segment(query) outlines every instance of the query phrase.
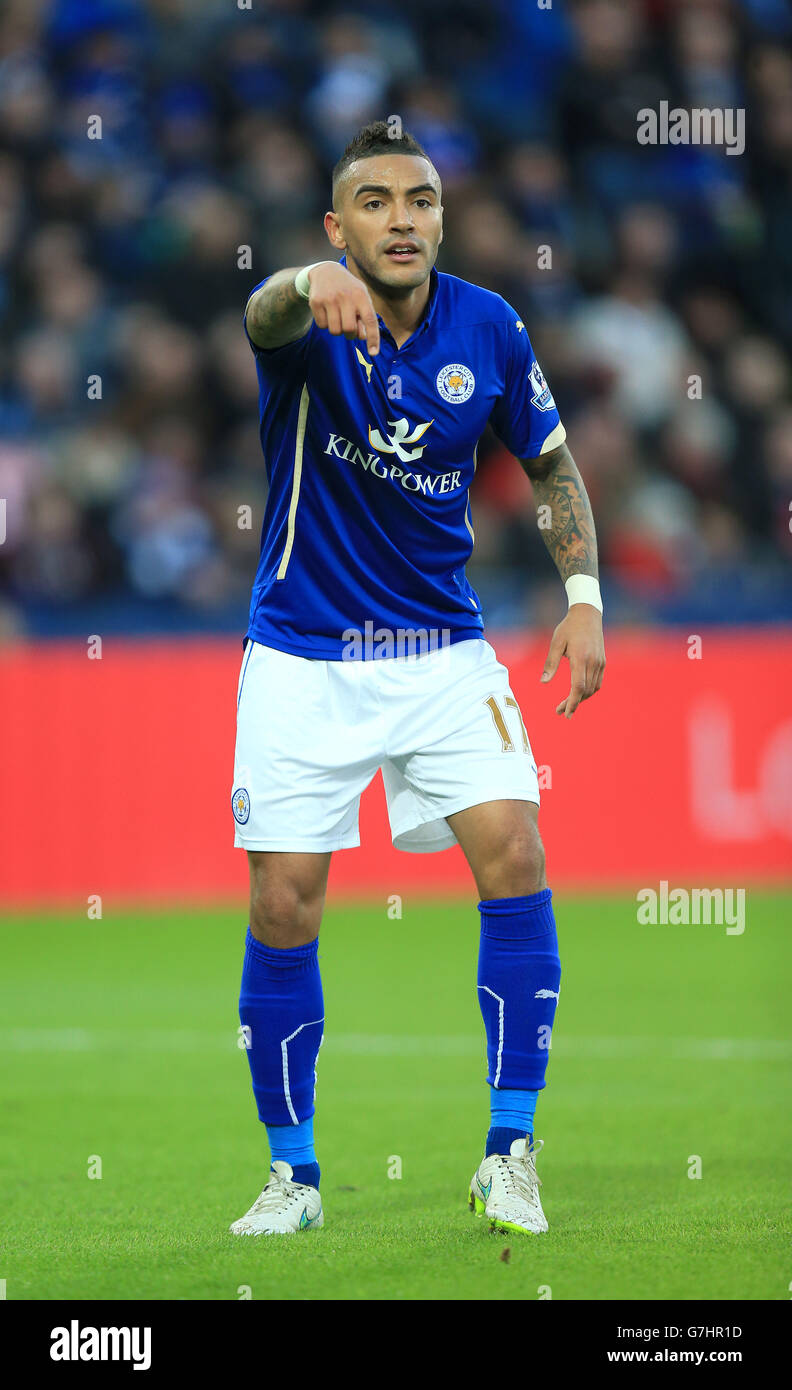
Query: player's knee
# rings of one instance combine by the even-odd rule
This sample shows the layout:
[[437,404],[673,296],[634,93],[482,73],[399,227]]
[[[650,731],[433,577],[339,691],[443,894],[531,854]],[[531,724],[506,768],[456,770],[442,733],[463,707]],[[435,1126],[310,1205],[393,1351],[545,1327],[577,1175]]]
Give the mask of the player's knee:
[[285,883],[251,885],[250,926],[252,935],[264,944],[276,949],[284,949],[307,944],[317,938],[321,916],[321,905],[305,899],[293,884]]
[[488,867],[486,874],[486,882],[479,886],[483,899],[507,897],[530,896],[546,887],[544,848],[536,826],[530,826],[507,838],[499,848],[498,854]]

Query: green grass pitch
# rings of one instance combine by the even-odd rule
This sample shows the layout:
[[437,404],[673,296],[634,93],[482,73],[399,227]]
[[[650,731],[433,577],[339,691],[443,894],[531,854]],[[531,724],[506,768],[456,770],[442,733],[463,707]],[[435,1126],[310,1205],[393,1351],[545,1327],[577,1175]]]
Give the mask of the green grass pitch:
[[[464,1299],[683,1299],[789,1299],[789,1156],[792,1151],[789,1009],[792,902],[788,896],[748,891],[742,937],[715,926],[639,926],[632,897],[555,897],[564,972],[547,1088],[540,1097],[536,1132],[546,1140],[539,1166],[550,1232],[543,1236],[497,1235],[465,1208],[468,1182],[480,1158],[488,1114],[483,1037],[475,990],[478,924],[475,900],[435,903],[405,898],[400,921],[389,918],[387,902],[328,907],[320,948],[328,1022],[319,1061],[316,1127],[326,1221],[325,1229],[290,1238],[235,1239],[226,1227],[246,1210],[266,1180],[266,1134],[255,1117],[246,1056],[236,1044],[245,905],[219,910],[106,913],[101,922],[74,915],[7,916],[0,923],[0,1081],[3,1232],[0,1271],[9,1300]],[[101,1178],[88,1178],[93,1155],[101,1159]],[[701,1177],[687,1175],[699,1157]]]

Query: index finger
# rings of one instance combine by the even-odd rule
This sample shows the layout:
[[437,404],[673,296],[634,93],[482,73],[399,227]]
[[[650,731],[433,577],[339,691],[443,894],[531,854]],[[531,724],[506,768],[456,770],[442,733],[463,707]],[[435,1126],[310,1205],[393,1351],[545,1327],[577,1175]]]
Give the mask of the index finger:
[[358,317],[365,329],[365,334],[368,351],[371,356],[377,355],[380,348],[380,335],[378,319],[373,307],[369,302],[365,307],[358,310]]

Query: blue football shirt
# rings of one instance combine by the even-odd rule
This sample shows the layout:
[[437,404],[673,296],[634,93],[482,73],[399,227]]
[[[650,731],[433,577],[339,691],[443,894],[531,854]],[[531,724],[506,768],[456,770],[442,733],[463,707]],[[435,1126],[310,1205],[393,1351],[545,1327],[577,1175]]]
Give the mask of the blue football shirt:
[[464,572],[474,543],[469,498],[478,442],[488,421],[507,448],[519,458],[535,457],[566,438],[553,398],[537,363],[523,322],[502,296],[432,268],[428,303],[418,327],[399,349],[380,316],[381,352],[369,359],[365,345],[312,325],[302,339],[271,350],[253,344],[260,388],[260,432],[269,490],[246,636],[283,651],[308,658],[339,659],[354,654],[350,633],[427,632],[434,646],[484,635],[480,603]]

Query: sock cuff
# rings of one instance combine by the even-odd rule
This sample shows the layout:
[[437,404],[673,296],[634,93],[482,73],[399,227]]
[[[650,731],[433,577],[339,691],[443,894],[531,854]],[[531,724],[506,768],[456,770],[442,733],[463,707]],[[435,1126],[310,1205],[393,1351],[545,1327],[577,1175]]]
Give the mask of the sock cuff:
[[504,915],[534,909],[542,906],[552,898],[552,891],[549,887],[535,894],[522,896],[481,901],[478,905],[479,910],[498,915]]
[[545,935],[555,930],[555,921],[552,906],[552,891],[547,888],[532,895],[481,901],[478,905],[481,916],[481,931],[486,936],[504,939],[529,939]]
[[318,955],[318,938],[312,942],[301,946],[282,949],[269,947],[257,940],[248,926],[246,936],[246,957],[263,967],[293,974],[298,974],[310,969],[316,964]]

